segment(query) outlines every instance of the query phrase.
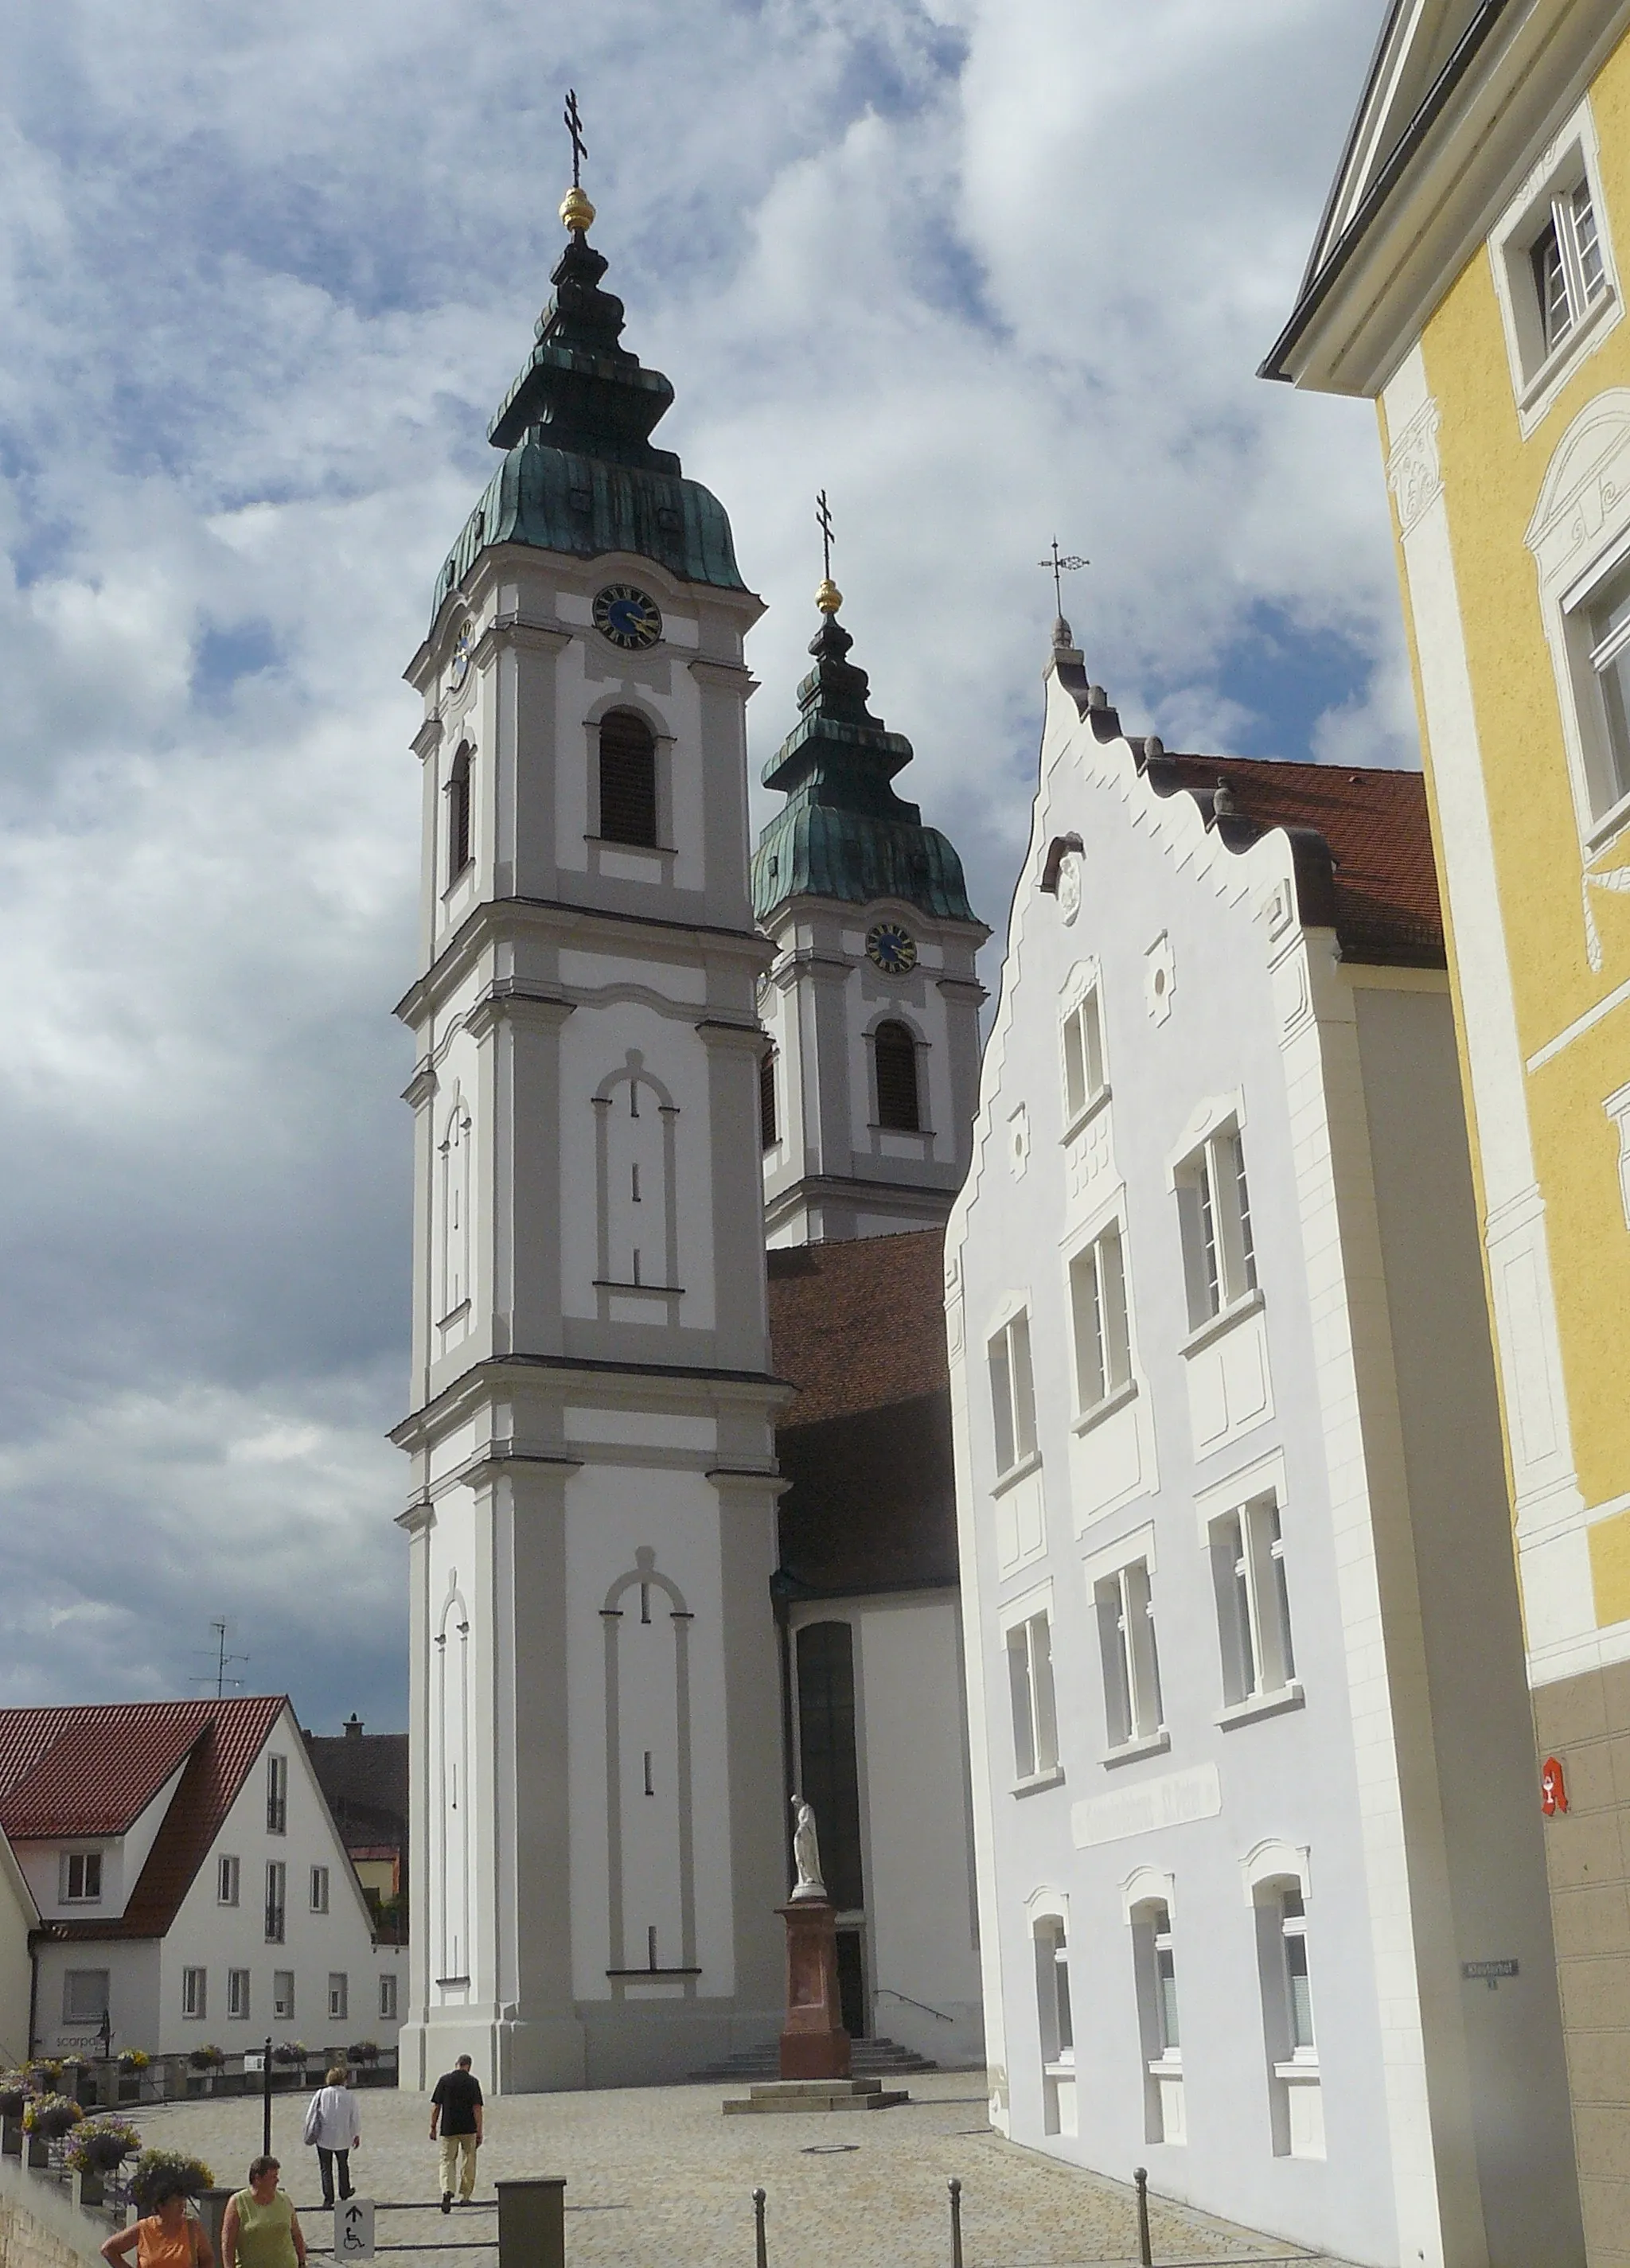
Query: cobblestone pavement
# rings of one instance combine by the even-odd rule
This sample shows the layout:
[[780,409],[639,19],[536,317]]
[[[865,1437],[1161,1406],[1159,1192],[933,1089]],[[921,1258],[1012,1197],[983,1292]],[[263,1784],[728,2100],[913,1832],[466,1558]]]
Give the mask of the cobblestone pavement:
[[[402,2268],[439,2268],[433,2249],[443,2239],[473,2249],[441,2257],[441,2268],[493,2268],[493,2256],[472,2248],[495,2237],[494,2178],[541,2174],[565,2175],[570,2268],[754,2268],[753,2188],[766,2189],[769,2268],[946,2268],[950,2259],[948,2179],[961,2178],[966,2268],[1131,2268],[1138,2254],[1131,2188],[1063,2165],[991,2133],[978,2073],[911,2073],[912,2103],[883,2112],[724,2118],[719,2086],[502,2097],[490,2105],[476,2206],[444,2220],[432,2205],[380,2218],[380,2243],[424,2240],[425,2250],[386,2255]],[[362,2092],[363,2146],[352,2163],[358,2193],[393,2202],[435,2197],[426,2097],[382,2089]],[[233,2098],[144,2110],[139,2120],[151,2142],[202,2155],[222,2183],[239,2184],[262,2139],[259,2100]],[[1324,2257],[1155,2198],[1150,2205],[1154,2257],[1162,2268],[1215,2262],[1292,2262],[1341,2268]],[[313,2248],[331,2242],[330,2224],[319,2208],[315,2154],[299,2143],[306,2095],[275,2097],[274,2144]]]

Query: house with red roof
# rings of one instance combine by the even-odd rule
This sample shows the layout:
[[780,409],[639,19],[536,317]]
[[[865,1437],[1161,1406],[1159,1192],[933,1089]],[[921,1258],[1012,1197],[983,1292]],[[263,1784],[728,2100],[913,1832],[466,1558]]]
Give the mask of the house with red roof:
[[0,1711],[0,1826],[37,1915],[33,1962],[33,2052],[90,2048],[107,2021],[116,2046],[177,2054],[210,2043],[229,2053],[255,2049],[267,2035],[343,2047],[361,2037],[392,2045],[396,2031],[401,1948],[376,1944],[371,1912],[318,1782],[288,1699],[270,1696]]
[[1180,755],[1127,731],[1057,625],[1030,843],[1014,897],[968,1176],[946,1233],[947,1306],[992,2119],[1017,2140],[1124,2178],[1141,2164],[1157,2192],[1356,2261],[1471,2258],[1449,2224],[1477,2225],[1480,2260],[1574,2258],[1545,2228],[1554,2169],[1569,2163],[1568,2110],[1540,1814],[1475,1205],[1423,781],[1406,772]]

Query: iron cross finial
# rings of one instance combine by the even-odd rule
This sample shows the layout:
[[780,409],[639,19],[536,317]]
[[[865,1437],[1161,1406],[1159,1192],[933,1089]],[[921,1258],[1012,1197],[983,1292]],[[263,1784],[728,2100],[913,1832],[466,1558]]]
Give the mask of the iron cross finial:
[[818,494],[815,518],[822,533],[823,554],[823,578],[830,581],[830,556],[832,539],[832,519],[826,493],[823,488]]
[[1091,564],[1085,556],[1060,554],[1055,534],[1051,546],[1051,556],[1036,563],[1051,573],[1055,583],[1056,613],[1062,617],[1061,577],[1063,572],[1077,571]]
[[589,153],[582,133],[582,123],[574,89],[569,89],[567,104],[563,114],[564,122],[567,125],[572,149],[572,184],[574,188],[580,188],[580,165]]

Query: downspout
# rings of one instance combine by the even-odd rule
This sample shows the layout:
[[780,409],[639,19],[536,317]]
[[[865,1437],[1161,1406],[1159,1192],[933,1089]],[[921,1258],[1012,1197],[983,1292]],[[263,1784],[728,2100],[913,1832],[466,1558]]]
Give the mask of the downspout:
[[785,1867],[789,1890],[794,1876],[792,1851],[793,1820],[792,1803],[797,1790],[794,1749],[793,1662],[790,1626],[790,1603],[795,1580],[785,1568],[778,1568],[771,1579],[770,1587],[778,1636],[785,1800],[782,1812]]

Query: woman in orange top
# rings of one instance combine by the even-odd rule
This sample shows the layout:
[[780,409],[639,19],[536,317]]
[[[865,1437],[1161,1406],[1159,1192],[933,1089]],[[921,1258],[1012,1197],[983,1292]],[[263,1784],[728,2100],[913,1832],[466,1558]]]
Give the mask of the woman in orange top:
[[209,2236],[199,2221],[187,2214],[187,2182],[179,2173],[160,2172],[154,2179],[149,2192],[150,2214],[106,2239],[100,2250],[111,2268],[128,2268],[134,2256],[135,2268],[216,2268]]

